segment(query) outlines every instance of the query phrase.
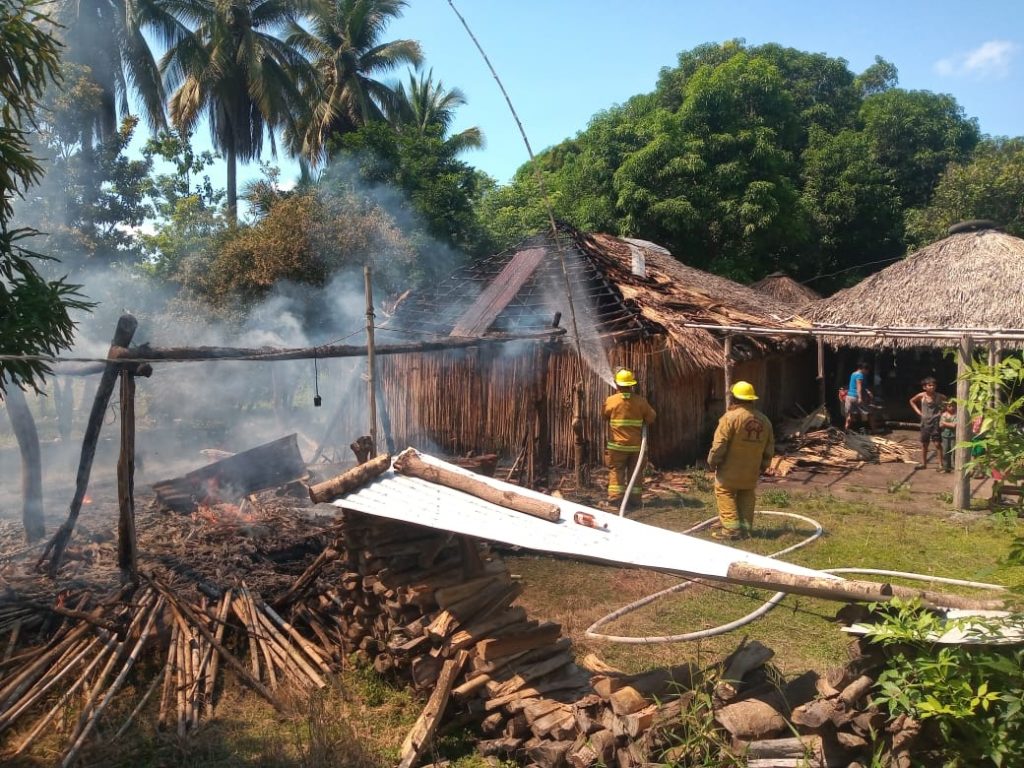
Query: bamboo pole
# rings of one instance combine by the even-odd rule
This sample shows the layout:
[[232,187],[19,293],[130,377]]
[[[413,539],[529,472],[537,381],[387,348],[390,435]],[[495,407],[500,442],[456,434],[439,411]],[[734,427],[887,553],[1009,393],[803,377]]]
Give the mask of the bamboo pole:
[[726,334],[723,347],[723,377],[724,389],[723,398],[725,406],[725,410],[728,410],[730,401],[732,382],[732,334]]
[[377,451],[378,442],[377,435],[376,382],[375,348],[374,341],[374,313],[372,293],[372,274],[370,265],[365,265],[364,274],[366,305],[367,362],[368,376],[368,402],[369,434],[373,443],[373,453]]
[[73,532],[87,489],[98,440],[103,421],[120,367],[118,363],[111,359],[115,348],[126,346],[131,340],[139,323],[135,317],[126,313],[119,318],[112,340],[107,363],[98,385],[83,439],[74,495],[69,508],[68,518],[48,544],[37,563],[37,568],[41,568],[45,560],[50,557],[48,572],[51,578],[55,577],[63,559],[65,549]]
[[826,382],[825,375],[825,356],[824,339],[819,336],[816,340],[816,348],[817,366],[816,377],[818,385],[819,405],[824,408],[827,404]]
[[[965,510],[970,509],[971,499],[970,477],[964,467],[969,460],[969,449],[966,444],[971,438],[968,421],[968,408],[962,407],[957,410],[956,440],[958,447],[954,448],[954,475],[953,504],[956,509]],[[968,377],[973,349],[972,337],[965,335],[960,338],[957,359],[957,398],[965,404],[969,396],[970,384]]]
[[[209,671],[206,688],[206,717],[212,717],[214,712],[214,697],[219,661],[219,654],[213,652],[215,647],[210,643],[210,652],[211,656],[208,669]],[[214,636],[217,643],[222,643],[231,602],[233,598],[231,590],[227,590],[224,594],[216,617],[217,621]]]

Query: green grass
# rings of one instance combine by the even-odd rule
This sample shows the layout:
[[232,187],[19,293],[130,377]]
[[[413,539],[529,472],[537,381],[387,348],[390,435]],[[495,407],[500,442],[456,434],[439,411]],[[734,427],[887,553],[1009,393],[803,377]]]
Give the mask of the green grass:
[[[775,661],[788,675],[810,670],[823,671],[846,662],[850,639],[833,619],[841,603],[790,595],[768,616],[723,636],[697,642],[663,645],[626,645],[587,640],[583,635],[590,623],[624,605],[680,581],[671,576],[522,554],[509,560],[511,569],[523,576],[526,588],[521,601],[533,617],[560,621],[575,643],[578,657],[593,651],[609,663],[630,671],[693,660],[709,662],[732,650],[745,635],[759,640],[776,651]],[[1003,564],[1013,536],[1024,533],[1024,527],[1011,515],[981,517],[948,513],[937,506],[937,514],[900,511],[901,494],[881,494],[890,509],[863,501],[843,501],[827,493],[787,492],[787,510],[821,522],[825,532],[821,538],[786,557],[789,561],[817,569],[857,566],[999,583],[1009,586],[1024,586],[1024,569]],[[629,636],[656,636],[676,634],[722,625],[751,612],[772,593],[725,584],[708,584],[668,596],[601,629],[602,633]],[[635,520],[679,531],[715,515],[714,499],[695,482],[684,500],[678,492],[631,515]],[[742,548],[767,555],[799,542],[813,531],[807,523],[784,518],[759,517],[760,536],[742,543]],[[976,594],[967,589],[894,578],[890,581],[932,590]],[[778,488],[759,498],[759,506],[781,507]],[[886,577],[852,574],[848,577],[882,581]]]

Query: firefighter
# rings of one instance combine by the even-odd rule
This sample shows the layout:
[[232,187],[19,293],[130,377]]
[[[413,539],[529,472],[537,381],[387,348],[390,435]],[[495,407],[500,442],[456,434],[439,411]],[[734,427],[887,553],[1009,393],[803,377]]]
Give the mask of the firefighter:
[[754,408],[752,403],[758,399],[752,384],[738,380],[731,389],[733,403],[719,421],[707,461],[709,468],[715,472],[715,493],[719,515],[720,528],[711,533],[715,539],[736,540],[748,537],[752,530],[756,487],[759,475],[767,469],[774,453],[774,437],[772,424],[766,416]]
[[[616,506],[621,503],[630,478],[635,470],[640,452],[643,426],[654,422],[656,413],[645,397],[634,392],[637,382],[633,372],[621,367],[615,374],[616,393],[606,399],[603,409],[603,417],[609,421],[609,438],[606,444],[605,461],[609,471],[608,482],[608,501]],[[642,496],[642,470],[631,492],[631,501],[639,501]]]

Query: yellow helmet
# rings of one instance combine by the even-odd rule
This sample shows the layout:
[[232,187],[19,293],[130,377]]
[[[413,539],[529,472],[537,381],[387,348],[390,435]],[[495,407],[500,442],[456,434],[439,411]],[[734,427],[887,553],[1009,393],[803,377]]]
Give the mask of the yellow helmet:
[[753,386],[749,383],[745,381],[738,381],[732,386],[731,391],[733,397],[739,400],[749,401],[753,401],[758,399]]
[[620,368],[615,374],[615,382],[618,387],[630,387],[635,386],[637,382],[633,373],[631,370],[624,368]]

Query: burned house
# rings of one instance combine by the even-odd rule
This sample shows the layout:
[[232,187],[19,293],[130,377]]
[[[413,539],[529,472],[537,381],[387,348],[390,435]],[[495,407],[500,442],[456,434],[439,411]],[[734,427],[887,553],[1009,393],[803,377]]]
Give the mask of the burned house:
[[[571,462],[574,450],[572,415],[578,383],[582,382],[582,417],[588,461],[598,461],[605,437],[599,408],[612,389],[612,370],[620,365],[633,369],[659,414],[650,434],[651,461],[666,467],[689,464],[706,451],[711,432],[724,407],[724,334],[693,324],[784,328],[805,324],[790,307],[729,280],[683,265],[664,249],[649,242],[579,232],[563,226],[557,246],[550,234],[537,236],[505,252],[472,263],[436,285],[409,295],[399,304],[386,325],[406,338],[432,339],[550,332],[557,323],[566,332],[545,342],[531,341],[381,358],[378,372],[396,446],[417,445],[450,453],[491,452],[514,458],[538,428],[548,434],[552,461],[562,466]],[[795,403],[814,402],[814,366],[800,338],[734,335],[731,343],[732,379],[747,379],[762,393],[761,406],[775,418]]]

